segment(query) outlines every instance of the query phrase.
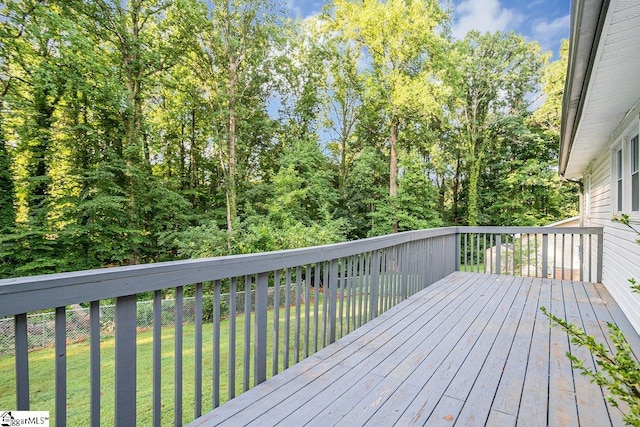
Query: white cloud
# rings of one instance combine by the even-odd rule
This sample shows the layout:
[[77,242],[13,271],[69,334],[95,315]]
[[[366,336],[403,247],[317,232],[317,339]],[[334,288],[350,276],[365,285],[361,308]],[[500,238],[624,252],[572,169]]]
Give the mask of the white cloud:
[[470,31],[474,29],[483,32],[503,31],[512,29],[520,23],[522,19],[521,15],[510,9],[502,7],[499,0],[464,0],[455,7],[454,14],[455,20],[452,30],[455,37],[461,40]]
[[293,0],[287,0],[286,5],[290,15],[296,18],[298,18],[302,17],[302,11],[301,7],[297,6],[294,5],[295,1]]
[[570,17],[568,13],[567,15],[557,18],[549,22],[545,21],[540,21],[533,25],[532,30],[534,39],[538,41],[544,49],[552,49],[560,39],[569,37]]

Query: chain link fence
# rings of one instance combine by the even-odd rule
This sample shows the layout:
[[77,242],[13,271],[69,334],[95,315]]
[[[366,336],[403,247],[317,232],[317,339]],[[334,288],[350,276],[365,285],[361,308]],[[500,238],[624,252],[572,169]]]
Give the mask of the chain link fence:
[[[55,312],[28,314],[28,341],[29,349],[36,349],[49,347],[55,345]],[[74,305],[66,311],[66,335],[67,343],[76,343],[90,339],[90,319],[89,308]],[[0,319],[0,355],[13,354],[15,349],[14,330],[14,319],[12,317]],[[100,337],[115,335],[115,305],[100,306]],[[139,301],[137,305],[137,330],[144,330],[153,327],[153,300]],[[161,312],[162,326],[175,326],[175,299],[166,299],[161,301]],[[183,323],[195,323],[195,297],[184,297],[183,302]],[[210,323],[213,318],[213,299],[211,295],[203,297],[203,320]],[[229,294],[222,294],[221,299],[221,317],[227,317],[229,309]],[[236,313],[244,313],[244,291],[238,291],[236,295]],[[270,291],[268,306],[273,308],[273,297]],[[254,309],[254,291],[251,291],[251,309]]]

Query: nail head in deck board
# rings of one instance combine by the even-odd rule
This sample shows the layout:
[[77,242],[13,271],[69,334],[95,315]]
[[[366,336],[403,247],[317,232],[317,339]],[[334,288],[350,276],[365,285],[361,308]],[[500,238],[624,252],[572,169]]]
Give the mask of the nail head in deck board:
[[[283,412],[277,415],[284,425],[294,420],[296,424],[329,425],[358,419],[371,425],[409,424],[413,422],[439,421],[442,414],[455,416],[452,423],[463,424],[464,415],[477,404],[485,411],[486,402],[480,400],[480,390],[486,390],[488,402],[495,396],[485,425],[513,426],[517,417],[525,425],[547,425],[547,404],[552,412],[555,401],[548,402],[549,363],[561,363],[550,352],[549,339],[568,339],[566,335],[550,333],[549,322],[538,310],[539,306],[551,307],[552,297],[557,305],[561,287],[555,289],[549,280],[518,278],[512,283],[491,275],[459,272],[446,277],[447,286],[439,282],[413,296],[376,318],[373,322],[322,350],[322,357],[312,356],[208,414],[193,425],[238,425],[254,420],[258,423],[272,422],[267,414],[275,412],[276,405]],[[484,333],[497,334],[493,346],[487,345],[488,357],[481,365],[481,371],[468,373],[463,359],[475,356],[464,346],[482,336],[487,320],[494,316],[505,316],[501,328]],[[476,379],[467,399],[452,399],[464,402],[461,410],[438,412],[445,409],[445,385],[456,381],[465,382],[468,375]],[[516,384],[516,413],[507,413],[496,409],[508,403],[505,394],[511,390],[510,384]],[[428,311],[447,304],[457,306],[458,310],[445,313],[448,321],[435,328],[435,323],[442,320]],[[369,347],[365,358],[360,353],[370,343],[378,343],[383,336],[389,337],[386,345],[380,345],[378,354]],[[422,308],[427,313],[422,328],[410,328]],[[570,304],[581,309],[582,295],[578,293]],[[562,296],[563,309],[571,312],[572,308],[566,305],[570,295]],[[410,340],[402,334],[403,326],[415,334]],[[532,410],[541,411],[542,424],[538,424]],[[505,368],[498,384],[496,377],[501,364]],[[523,308],[519,322],[515,323],[518,307]],[[328,395],[333,402],[325,402],[318,397]],[[363,363],[346,366],[355,358]],[[483,420],[474,418],[474,425],[482,425]],[[510,334],[516,333],[509,350]],[[376,373],[384,373],[384,379],[375,378]],[[520,398],[523,402],[518,415],[517,406]],[[337,369],[344,369],[344,375],[337,375]],[[549,423],[556,425],[558,420],[549,419]],[[358,378],[358,366],[364,370]],[[507,305],[511,294],[514,303]],[[409,364],[413,360],[420,360],[419,364]],[[411,400],[414,410],[407,409]],[[399,417],[399,411],[409,418]],[[377,359],[378,364],[367,364]]]

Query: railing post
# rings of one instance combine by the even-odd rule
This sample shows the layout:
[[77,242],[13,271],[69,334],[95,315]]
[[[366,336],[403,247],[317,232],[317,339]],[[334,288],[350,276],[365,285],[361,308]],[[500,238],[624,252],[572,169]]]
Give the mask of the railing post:
[[[368,319],[371,320],[377,316],[378,308],[379,286],[380,262],[380,251],[373,251],[372,254],[370,269],[371,278],[370,281],[370,290],[369,313]],[[422,280],[425,278],[421,278]]]
[[604,230],[600,229],[597,240],[597,282],[600,283],[602,282],[603,266],[603,231]]
[[496,274],[501,274],[501,244],[502,246],[501,239],[501,234],[497,234],[496,237],[496,258],[495,262],[496,270]]
[[121,427],[136,425],[136,307],[137,299],[136,295],[117,297],[116,302],[115,371],[115,425]]
[[542,237],[542,269],[541,274],[542,278],[547,278],[548,276],[548,238],[548,234],[543,234]]
[[329,308],[329,344],[334,343],[336,339],[337,319],[337,300],[338,278],[338,259],[332,259],[330,265],[330,270],[329,289],[330,293]]
[[268,273],[259,273],[257,279],[255,301],[255,321],[256,325],[255,332],[255,385],[262,383],[266,380],[267,364],[267,321],[268,299]]

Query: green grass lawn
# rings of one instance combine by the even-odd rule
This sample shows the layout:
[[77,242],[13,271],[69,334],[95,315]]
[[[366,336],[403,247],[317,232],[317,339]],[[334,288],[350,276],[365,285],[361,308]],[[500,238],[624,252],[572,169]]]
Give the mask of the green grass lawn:
[[[90,425],[90,387],[89,342],[67,345],[67,424],[71,426]],[[34,351],[29,354],[31,409],[49,411],[53,420],[55,416],[55,355],[53,347]],[[137,344],[137,409],[138,425],[150,425],[152,421],[152,404],[153,400],[152,379],[152,330],[138,332]],[[162,425],[172,425],[174,414],[174,353],[175,329],[171,327],[162,327]],[[101,425],[114,425],[114,337],[104,337],[101,342]],[[194,419],[195,326],[193,324],[185,324],[183,338],[183,424]],[[203,412],[212,410],[213,344],[212,324],[206,324],[203,328]],[[7,385],[0,394],[0,409],[15,409],[15,377],[14,356],[0,356],[0,383]],[[229,399],[229,318],[221,321],[220,380],[220,403]],[[236,316],[235,382],[236,396],[243,391],[244,315]],[[267,370],[268,377],[272,374],[273,338],[273,310],[269,311]],[[289,365],[294,365],[295,307],[291,307],[290,321]],[[285,309],[280,307],[279,371],[283,370],[284,328]],[[304,304],[301,308],[300,343],[299,359],[304,358],[305,311]],[[313,305],[311,305],[310,324],[310,353],[313,353],[314,325]],[[319,343],[318,348],[322,347],[322,301],[319,299]],[[251,371],[250,386],[253,387],[253,348],[251,343]],[[254,319],[252,315],[252,338],[253,342]]]

